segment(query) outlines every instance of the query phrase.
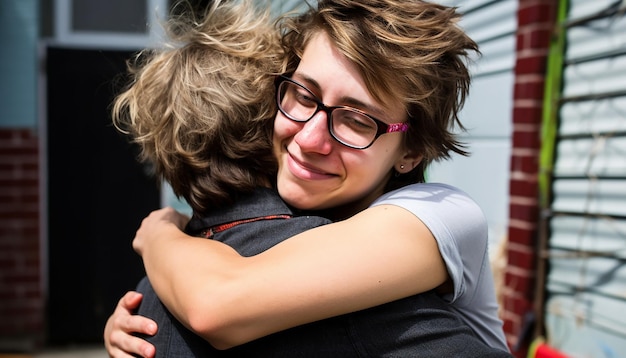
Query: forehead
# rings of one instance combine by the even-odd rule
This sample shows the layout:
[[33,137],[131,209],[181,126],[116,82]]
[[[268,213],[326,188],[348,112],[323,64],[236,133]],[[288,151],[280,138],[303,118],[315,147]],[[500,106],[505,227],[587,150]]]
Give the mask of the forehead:
[[332,82],[337,82],[365,97],[369,97],[364,81],[355,65],[339,52],[325,31],[319,31],[312,36],[305,47],[301,60],[297,68],[294,76],[299,76],[303,81],[308,79],[317,82],[312,84],[321,87],[331,87]]
[[316,93],[327,105],[348,105],[357,104],[372,115],[395,121],[403,121],[407,118],[402,101],[387,100],[383,103],[376,101],[368,89],[362,75],[355,64],[339,51],[325,31],[320,31],[311,37],[305,48],[300,62],[292,77],[304,84]]

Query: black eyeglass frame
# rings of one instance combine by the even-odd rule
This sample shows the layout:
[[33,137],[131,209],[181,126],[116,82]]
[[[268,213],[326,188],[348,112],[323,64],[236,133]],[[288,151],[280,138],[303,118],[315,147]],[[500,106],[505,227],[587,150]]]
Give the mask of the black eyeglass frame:
[[[291,78],[284,75],[278,75],[276,83],[276,100],[279,111],[290,120],[303,123],[308,121],[316,115],[320,111],[324,111],[327,116],[327,126],[332,138],[347,147],[360,150],[368,148],[383,134],[397,132],[406,132],[409,126],[408,122],[394,123],[388,124],[356,108],[348,106],[327,106],[310,90],[306,86]],[[358,146],[347,143],[339,138],[333,131],[332,120],[332,112],[337,109],[342,109],[352,111],[373,120],[377,127],[377,133],[369,144],[365,146]],[[281,94],[280,87],[284,82],[288,82],[297,85],[311,94],[311,98],[317,105],[316,110],[312,113],[310,117],[304,120],[296,118],[288,114],[283,108],[281,102]]]

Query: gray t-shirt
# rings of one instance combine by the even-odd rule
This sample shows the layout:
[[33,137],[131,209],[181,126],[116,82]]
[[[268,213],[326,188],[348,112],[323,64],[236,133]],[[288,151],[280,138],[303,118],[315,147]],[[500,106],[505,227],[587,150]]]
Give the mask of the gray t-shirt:
[[467,194],[456,188],[445,184],[433,183],[421,183],[407,186],[385,194],[376,200],[372,205],[395,205],[410,211],[426,225],[437,241],[442,256],[454,285],[454,292],[444,297],[450,304],[450,310],[457,312],[477,334],[480,338],[492,347],[508,350],[501,322],[498,316],[498,306],[488,254],[487,222],[481,209]]

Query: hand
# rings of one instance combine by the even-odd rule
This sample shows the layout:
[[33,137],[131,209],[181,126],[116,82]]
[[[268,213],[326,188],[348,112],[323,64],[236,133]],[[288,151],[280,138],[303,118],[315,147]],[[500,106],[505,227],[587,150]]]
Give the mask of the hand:
[[166,227],[174,225],[181,233],[189,220],[189,217],[175,210],[171,207],[166,207],[161,209],[151,212],[142,222],[133,241],[133,247],[138,254],[142,255],[144,249],[149,242],[158,238],[160,235],[164,233]]
[[151,358],[155,356],[155,348],[153,345],[141,338],[133,336],[134,333],[149,335],[154,335],[157,331],[157,326],[155,322],[149,318],[132,314],[133,310],[137,308],[141,302],[143,296],[139,293],[134,291],[129,291],[121,298],[116,307],[114,312],[107,321],[104,331],[104,341],[107,352],[111,358],[134,357],[134,354],[142,357]]

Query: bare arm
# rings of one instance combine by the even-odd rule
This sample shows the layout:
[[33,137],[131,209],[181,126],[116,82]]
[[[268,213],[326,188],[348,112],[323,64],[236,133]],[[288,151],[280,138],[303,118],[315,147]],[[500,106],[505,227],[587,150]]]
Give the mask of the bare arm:
[[153,212],[142,224],[132,245],[142,255],[146,269],[155,290],[167,307],[184,324],[202,336],[217,348],[227,348],[294,326],[382,304],[432,289],[444,283],[448,276],[434,237],[421,221],[404,209],[387,204],[366,209],[350,219],[310,230],[291,238],[256,256],[244,258],[231,248],[219,242],[186,236],[172,221],[174,211],[169,208]]

